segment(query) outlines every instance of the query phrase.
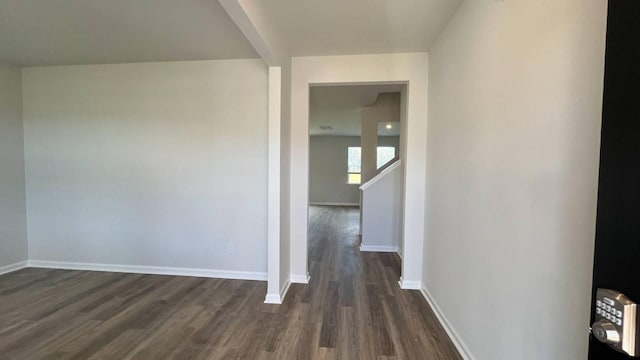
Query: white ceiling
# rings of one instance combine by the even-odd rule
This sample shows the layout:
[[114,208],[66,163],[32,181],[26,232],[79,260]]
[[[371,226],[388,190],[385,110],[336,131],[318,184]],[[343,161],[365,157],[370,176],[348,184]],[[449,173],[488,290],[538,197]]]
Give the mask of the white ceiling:
[[0,0],[0,60],[22,66],[113,63],[242,58],[254,58],[258,56],[217,0]]
[[435,38],[441,31],[463,0],[243,0],[254,8],[259,9],[270,25],[274,27],[292,56],[359,54],[427,51]]
[[[347,85],[345,86],[314,86],[310,88],[310,107],[309,130],[311,136],[361,136],[361,108],[375,104],[378,94],[399,93],[403,85]],[[383,125],[379,125],[379,136],[399,136],[399,124],[394,124],[391,130],[386,129]],[[383,103],[379,106],[391,106],[390,101],[397,101],[395,105],[399,110],[399,96]],[[321,126],[328,126],[332,129],[322,129]]]

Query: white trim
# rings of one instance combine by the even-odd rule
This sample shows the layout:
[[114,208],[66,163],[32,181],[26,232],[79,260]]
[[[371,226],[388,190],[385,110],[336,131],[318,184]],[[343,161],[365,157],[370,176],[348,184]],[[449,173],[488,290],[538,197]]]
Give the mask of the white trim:
[[309,270],[308,247],[309,164],[309,98],[310,86],[365,84],[407,84],[401,91],[401,118],[402,128],[400,156],[403,162],[404,179],[402,241],[405,260],[402,264],[402,273],[409,279],[420,280],[422,275],[423,247],[425,236],[426,173],[427,123],[428,53],[418,53],[291,57],[291,115],[289,147],[289,191],[288,237],[290,241],[290,273],[303,274]]
[[159,275],[187,276],[213,278],[267,281],[267,274],[264,272],[255,272],[235,271],[208,269],[180,268],[172,267],[141,266],[91,263],[64,262],[52,261],[28,260],[28,267],[91,271],[119,272],[126,273],[152,274]]
[[288,278],[280,291],[280,298],[283,302],[289,289],[291,284],[291,282],[290,278]]
[[471,353],[467,346],[462,339],[453,326],[448,320],[442,311],[426,288],[424,284],[421,284],[420,291],[432,309],[437,318],[442,326],[445,330],[454,345],[464,360],[475,360],[474,356]]
[[297,275],[291,274],[290,277],[290,282],[293,283],[304,284],[308,284],[310,280],[310,276],[308,274],[306,275]]
[[399,247],[397,253],[401,260],[403,260],[403,253],[400,249]]
[[267,294],[264,302],[266,304],[281,304],[282,302],[281,298],[279,294]]
[[0,275],[8,274],[9,273],[23,269],[27,267],[28,267],[28,261],[23,261],[19,262],[0,267]]
[[401,277],[398,283],[399,283],[401,289],[408,290],[420,290],[423,284],[419,281],[411,281],[405,280]]
[[309,205],[318,206],[347,206],[351,207],[353,206],[358,207],[361,205],[358,203],[351,203],[333,202],[310,202]]
[[398,252],[398,247],[392,246],[385,246],[371,245],[367,245],[361,244],[360,247],[360,251],[363,252]]
[[247,13],[238,0],[219,0],[219,2],[232,20],[248,41],[266,64],[270,66],[275,65],[276,60],[274,55],[259,31],[255,26]]
[[280,291],[279,294],[267,294],[265,298],[265,304],[282,304],[287,293],[290,287],[291,283],[290,279],[287,279],[285,283]]
[[394,162],[394,163],[390,165],[378,174],[362,185],[360,186],[360,190],[365,190],[377,182],[381,179],[386,175],[401,165],[401,160],[398,160]]
[[271,296],[271,300],[274,300],[273,294],[278,294],[281,287],[280,280],[280,258],[281,252],[280,241],[281,231],[280,227],[281,169],[280,161],[281,135],[281,67],[268,67],[269,81],[268,97],[269,95],[268,118],[268,210],[267,216],[268,220],[267,233],[267,267],[268,277],[267,296]]

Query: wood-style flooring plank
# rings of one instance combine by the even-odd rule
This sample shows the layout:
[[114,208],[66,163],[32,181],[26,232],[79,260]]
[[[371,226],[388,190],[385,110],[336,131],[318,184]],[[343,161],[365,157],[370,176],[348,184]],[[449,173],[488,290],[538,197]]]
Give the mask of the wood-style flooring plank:
[[292,284],[282,305],[263,304],[266,287],[264,282],[186,277],[26,268],[0,277],[0,360],[124,359],[128,360],[171,359],[207,360],[216,359],[287,360],[325,359],[362,360],[378,359],[457,360],[461,358],[420,292],[401,290],[397,283],[400,276],[401,260],[396,254],[359,252],[358,209],[343,207],[311,207],[310,212],[309,259],[310,285]]

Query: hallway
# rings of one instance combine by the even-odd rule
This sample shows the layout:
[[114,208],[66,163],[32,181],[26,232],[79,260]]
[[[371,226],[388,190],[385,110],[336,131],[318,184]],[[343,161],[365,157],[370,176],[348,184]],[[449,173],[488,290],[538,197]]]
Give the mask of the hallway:
[[320,352],[341,358],[375,359],[379,358],[451,360],[460,357],[419,291],[404,291],[399,288],[398,282],[401,267],[400,258],[395,253],[382,253],[360,252],[358,231],[359,209],[351,207],[311,206],[309,213],[309,264],[311,280],[309,286],[293,285],[284,303],[295,302],[298,307],[306,308],[307,320],[315,324],[309,331],[320,347]]

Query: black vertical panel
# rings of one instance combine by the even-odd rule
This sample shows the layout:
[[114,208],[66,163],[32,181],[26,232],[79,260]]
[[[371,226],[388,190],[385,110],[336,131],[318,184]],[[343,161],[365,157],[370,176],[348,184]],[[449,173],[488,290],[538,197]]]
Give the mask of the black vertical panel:
[[[610,0],[608,17],[603,117],[598,200],[598,207],[593,284],[594,295],[597,288],[608,288],[623,292],[634,301],[640,303],[640,0]],[[607,360],[630,359],[626,355],[616,352],[592,337],[590,341],[589,360]],[[591,320],[593,324],[594,316],[592,312]]]

